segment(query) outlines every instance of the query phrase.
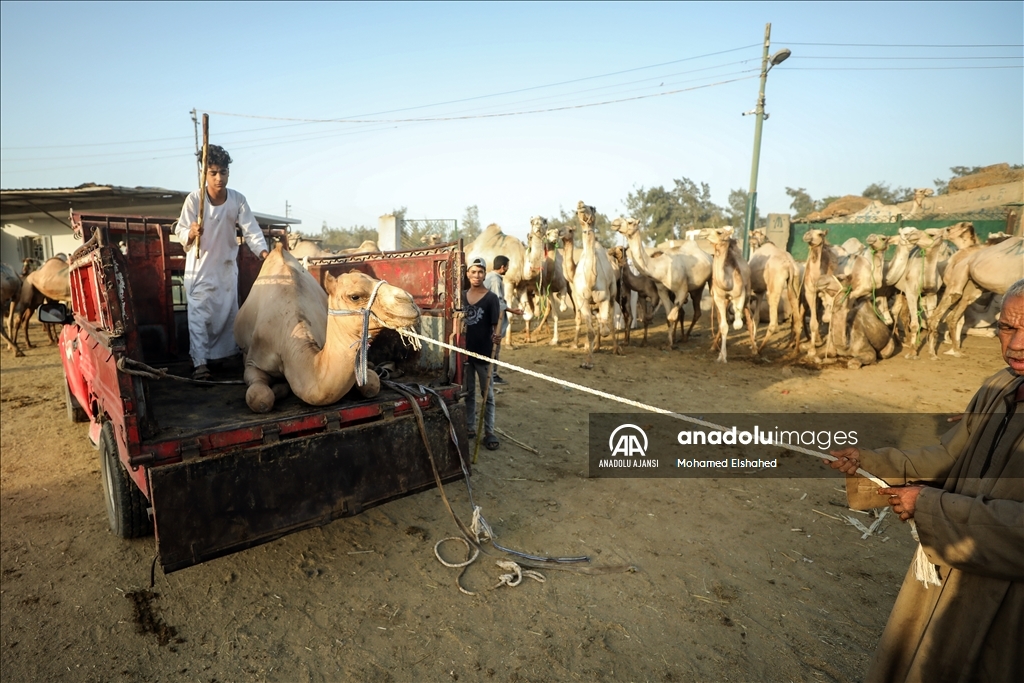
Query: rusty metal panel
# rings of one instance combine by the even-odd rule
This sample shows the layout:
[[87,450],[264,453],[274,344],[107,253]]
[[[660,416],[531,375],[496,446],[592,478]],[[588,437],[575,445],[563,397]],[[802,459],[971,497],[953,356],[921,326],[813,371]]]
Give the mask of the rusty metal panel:
[[[160,564],[167,573],[264,543],[299,530],[324,525],[337,518],[355,515],[370,507],[435,486],[432,470],[414,416],[408,415],[302,438],[286,439],[259,447],[148,469]],[[463,476],[456,449],[449,439],[449,424],[439,408],[423,411],[429,439],[443,481],[453,481]],[[448,406],[465,453],[465,409],[462,403]]]

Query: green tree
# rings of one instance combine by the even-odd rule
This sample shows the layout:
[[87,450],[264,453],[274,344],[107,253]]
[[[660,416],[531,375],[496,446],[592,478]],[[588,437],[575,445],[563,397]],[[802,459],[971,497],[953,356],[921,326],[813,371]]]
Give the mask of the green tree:
[[[731,190],[728,199],[728,206],[725,210],[724,217],[734,228],[742,227],[745,223],[746,217],[746,208],[749,195],[748,191],[741,188],[739,189]],[[760,211],[760,207],[756,207],[754,227],[766,227],[766,219],[761,216]]]
[[459,235],[464,241],[467,244],[476,238],[481,232],[478,207],[477,205],[467,206],[460,226],[459,227]]
[[792,198],[791,207],[794,213],[794,219],[799,221],[820,208],[819,203],[814,200],[807,192],[805,188],[795,188],[786,187],[786,194]]
[[887,205],[891,205],[913,200],[913,192],[912,188],[900,187],[891,188],[888,183],[882,182],[870,184],[860,195],[867,198],[879,201]]
[[653,244],[673,238],[678,220],[678,203],[671,193],[665,190],[663,186],[658,186],[647,189],[640,187],[629,193],[625,201],[626,208],[628,215],[638,221],[645,239]]
[[719,227],[725,223],[722,209],[711,201],[710,188],[707,183],[702,182],[699,187],[687,177],[675,180],[672,195],[677,204],[675,238],[682,238],[687,230]]

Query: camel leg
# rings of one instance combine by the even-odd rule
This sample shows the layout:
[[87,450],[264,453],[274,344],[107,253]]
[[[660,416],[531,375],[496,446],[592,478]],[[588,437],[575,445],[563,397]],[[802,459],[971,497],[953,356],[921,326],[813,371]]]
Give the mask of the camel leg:
[[620,348],[617,341],[617,329],[614,323],[615,311],[617,307],[617,303],[613,301],[609,301],[602,304],[603,313],[603,317],[610,321],[611,332],[613,344],[612,355],[623,355],[623,352]]
[[9,350],[14,350],[16,357],[22,357],[25,355],[17,345],[11,339],[8,335],[6,331],[0,327],[0,334],[5,341],[7,342]]
[[911,292],[906,295],[907,303],[907,308],[909,316],[909,329],[908,333],[909,341],[908,345],[910,349],[906,355],[907,359],[917,359],[919,356],[919,346],[918,344],[920,332],[919,305],[919,295],[915,292]]
[[559,318],[560,316],[556,313],[553,317],[553,335],[551,341],[548,343],[552,346],[558,345],[558,334]]
[[[972,282],[968,282],[960,301],[947,316],[947,328],[951,331],[952,341],[952,348],[944,353],[957,357],[961,357],[961,335],[966,309],[983,295],[984,291],[977,287]],[[933,334],[937,334],[937,329]]]
[[757,325],[754,316],[752,315],[749,305],[744,310],[745,317],[748,328],[752,355],[756,359],[759,355],[759,350],[756,341],[756,335]]
[[247,405],[256,413],[268,413],[273,407],[276,397],[276,393],[271,387],[273,377],[257,367],[246,362],[244,374],[244,380],[248,386],[245,397]]
[[368,398],[372,398],[378,395],[380,391],[380,379],[376,372],[368,371],[367,376],[366,383],[358,388],[359,393],[364,397]]
[[717,311],[718,321],[718,336],[720,340],[720,351],[716,362],[727,363],[727,339],[729,326],[727,316],[728,299],[724,295],[721,296],[716,293],[715,298],[715,307]]
[[686,332],[682,339],[683,342],[688,341],[693,329],[701,317],[702,316],[701,303],[704,288],[702,287],[699,289],[689,292],[690,299],[693,306],[693,310],[692,319]]
[[580,314],[581,322],[585,325],[585,329],[587,341],[587,355],[586,360],[579,366],[584,369],[593,369],[593,360],[592,321],[592,315],[588,308],[584,314],[584,307],[577,307]]
[[778,309],[782,296],[782,291],[777,288],[769,288],[767,295],[769,306],[769,324],[765,334],[764,339],[758,350],[760,352],[768,342],[769,338],[778,331]]
[[630,298],[632,297],[627,297],[626,304],[624,307],[621,303],[619,307],[623,310],[623,321],[626,325],[626,329],[623,333],[623,346],[630,346],[630,329],[633,325],[634,318]]

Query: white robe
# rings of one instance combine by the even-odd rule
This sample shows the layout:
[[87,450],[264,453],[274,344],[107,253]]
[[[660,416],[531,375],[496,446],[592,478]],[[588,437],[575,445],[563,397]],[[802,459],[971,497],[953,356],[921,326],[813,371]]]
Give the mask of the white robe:
[[[184,283],[187,304],[191,357],[195,366],[204,365],[208,360],[230,357],[238,351],[233,334],[233,325],[238,310],[237,285],[238,278],[236,224],[241,228],[244,241],[256,255],[267,249],[266,240],[244,196],[233,189],[227,189],[227,200],[219,206],[212,205],[208,196],[204,206],[203,234],[200,239],[202,251],[198,258],[195,246],[187,250]],[[182,244],[187,244],[190,225],[198,219],[199,190],[189,194],[184,203],[175,232]]]

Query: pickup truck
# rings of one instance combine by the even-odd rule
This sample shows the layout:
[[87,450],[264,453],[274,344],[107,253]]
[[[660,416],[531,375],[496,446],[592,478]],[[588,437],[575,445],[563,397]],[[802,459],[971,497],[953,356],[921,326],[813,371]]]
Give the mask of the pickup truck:
[[[461,355],[426,344],[419,350],[407,347],[393,330],[383,330],[369,347],[370,362],[394,361],[394,377],[407,386],[421,385],[433,390],[413,392],[427,428],[421,432],[408,397],[388,386],[370,400],[353,391],[336,404],[312,407],[289,395],[269,413],[255,414],[245,405],[245,385],[190,383],[189,337],[183,283],[186,253],[172,235],[175,219],[74,214],[72,223],[85,242],[70,258],[71,309],[49,314],[64,323],[59,342],[66,381],[65,396],[69,420],[89,422],[89,439],[99,451],[104,495],[111,531],[125,539],[155,533],[157,556],[165,574],[364,511],[368,508],[466,476],[469,470],[452,436],[467,450]],[[460,243],[406,251],[315,259],[307,267],[322,285],[325,275],[357,270],[409,291],[422,312],[420,333],[454,344],[462,340],[458,317],[465,269]],[[240,303],[248,295],[262,263],[244,247],[238,253]],[[220,370],[215,379],[242,379],[241,361]],[[423,436],[433,452],[436,474],[427,454]],[[285,237],[282,231],[269,231],[269,239]]]

